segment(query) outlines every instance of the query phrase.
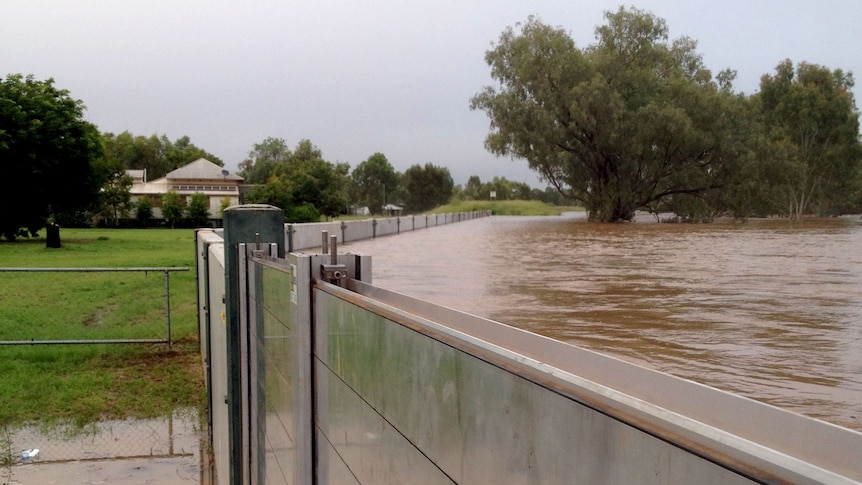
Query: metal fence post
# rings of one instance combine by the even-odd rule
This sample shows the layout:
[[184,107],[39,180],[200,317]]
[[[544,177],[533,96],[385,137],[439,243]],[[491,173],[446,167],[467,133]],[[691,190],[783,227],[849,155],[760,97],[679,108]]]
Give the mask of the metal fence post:
[[[242,403],[244,377],[241,372],[242,364],[241,332],[248,330],[240,328],[239,299],[244,296],[245,288],[240,288],[239,265],[239,244],[263,242],[278,244],[278,257],[284,257],[285,242],[283,210],[269,205],[241,205],[227,208],[223,213],[224,221],[226,337],[226,349],[228,364],[227,400],[228,408],[228,432],[230,471],[229,484],[242,485],[245,477],[249,477],[250,450],[243,448],[243,419],[243,409],[247,412],[254,403]],[[248,443],[254,443],[255,439],[250,439]]]
[[167,268],[164,271],[165,297],[165,308],[166,330],[166,336],[167,346],[170,351],[172,345],[171,338],[171,330],[170,307],[170,287],[169,272]]

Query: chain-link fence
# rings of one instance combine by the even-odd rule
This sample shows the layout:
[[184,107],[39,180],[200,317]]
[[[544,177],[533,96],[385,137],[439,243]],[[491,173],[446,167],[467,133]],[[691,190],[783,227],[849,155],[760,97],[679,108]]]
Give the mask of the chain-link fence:
[[[77,338],[55,339],[26,337],[7,340],[0,338],[0,345],[42,345],[99,344],[143,344],[166,343],[170,349],[171,343],[170,284],[170,272],[189,271],[189,267],[125,267],[107,268],[87,267],[65,268],[54,268],[0,267],[0,273],[18,273],[29,274],[50,273],[54,274],[63,273],[124,273],[135,272],[147,274],[152,273],[162,273],[164,277],[164,319],[165,323],[164,338]],[[5,322],[7,327],[4,332],[0,332],[0,337],[15,328],[26,327],[33,328],[41,322],[22,322],[14,319],[9,322]],[[92,325],[88,318],[81,322],[80,327],[85,328]],[[55,301],[51,306],[51,311],[59,310],[59,307]],[[66,297],[67,300],[75,298]],[[94,315],[98,315],[97,311]]]

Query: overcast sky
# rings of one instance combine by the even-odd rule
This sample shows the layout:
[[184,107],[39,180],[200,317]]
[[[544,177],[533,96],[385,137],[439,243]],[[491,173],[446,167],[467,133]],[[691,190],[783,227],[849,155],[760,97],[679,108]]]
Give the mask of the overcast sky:
[[[566,29],[580,48],[595,42],[594,27],[604,23],[603,11],[615,10],[621,3],[603,0],[493,1],[455,0],[297,1],[143,0],[0,0],[0,77],[10,73],[32,74],[39,80],[51,78],[87,106],[86,117],[104,132],[167,135],[172,141],[187,134],[196,145],[220,157],[233,172],[255,144],[268,137],[284,138],[291,147],[306,137],[320,148],[326,160],[356,165],[380,151],[398,171],[429,162],[449,168],[456,183],[464,184],[471,174],[486,181],[497,175],[544,188],[524,161],[492,157],[483,146],[490,125],[484,112],[469,110],[469,99],[492,81],[483,55],[506,27],[536,14],[543,22]],[[698,50],[714,74],[727,66],[738,71],[736,88],[746,93],[757,92],[760,75],[771,73],[781,60],[805,61],[862,75],[862,2],[855,0],[831,1],[694,1],[644,0],[633,4],[667,20],[672,38],[686,35],[699,41]]]

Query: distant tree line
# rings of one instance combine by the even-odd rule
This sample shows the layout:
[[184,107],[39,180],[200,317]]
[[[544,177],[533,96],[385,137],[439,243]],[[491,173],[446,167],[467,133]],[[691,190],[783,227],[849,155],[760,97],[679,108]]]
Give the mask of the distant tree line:
[[309,222],[345,214],[357,213],[375,215],[383,214],[387,205],[398,206],[408,213],[419,213],[447,203],[454,197],[461,199],[489,200],[493,194],[496,200],[538,200],[551,204],[562,205],[567,202],[561,193],[549,188],[544,191],[532,188],[527,184],[495,177],[490,182],[482,183],[478,176],[472,176],[465,187],[455,185],[448,168],[428,163],[423,165],[415,164],[402,173],[395,170],[383,153],[374,153],[351,170],[348,164],[327,162],[323,159],[321,150],[308,140],[301,140],[292,151],[283,139],[269,137],[254,146],[249,155],[239,166],[239,175],[256,186],[245,195],[247,202],[268,204],[284,208],[289,222]]
[[454,197],[463,200],[534,200],[543,202],[547,204],[560,206],[570,203],[560,192],[551,187],[546,187],[545,191],[533,188],[524,182],[510,181],[503,177],[494,177],[491,181],[483,183],[477,175],[471,175],[464,187],[456,187]]
[[797,219],[810,214],[825,215],[862,211],[862,148],[860,144],[858,111],[851,90],[854,84],[852,74],[804,62],[781,61],[773,73],[762,76],[759,93],[747,96],[733,90],[734,71],[727,69],[714,76],[704,65],[695,40],[685,37],[669,41],[666,21],[639,9],[623,8],[605,14],[607,23],[596,28],[596,43],[580,49],[562,28],[550,26],[533,17],[505,30],[485,58],[498,85],[486,87],[471,99],[471,108],[486,112],[492,124],[485,146],[497,155],[522,159],[562,195],[585,206],[592,221],[630,220],[636,211],[672,212],[689,221],[707,221],[720,214],[736,217],[779,215]]
[[217,165],[224,166],[224,162],[220,158],[193,144],[188,136],[183,136],[172,142],[166,135],[136,136],[126,130],[118,135],[111,133],[105,133],[101,135],[105,159],[111,166],[120,170],[133,169],[146,171],[148,181],[163,177],[170,172],[200,158],[204,158]]
[[283,208],[287,222],[309,222],[364,210],[373,215],[382,214],[387,204],[396,205],[409,212],[420,212],[448,202],[453,194],[454,184],[448,169],[430,163],[410,167],[403,174],[396,171],[382,153],[375,153],[351,170],[349,164],[328,162],[323,157],[321,150],[309,140],[302,140],[291,150],[284,139],[268,137],[251,150],[247,159],[240,163],[238,174],[248,183],[257,185],[245,195],[247,202],[268,204]]

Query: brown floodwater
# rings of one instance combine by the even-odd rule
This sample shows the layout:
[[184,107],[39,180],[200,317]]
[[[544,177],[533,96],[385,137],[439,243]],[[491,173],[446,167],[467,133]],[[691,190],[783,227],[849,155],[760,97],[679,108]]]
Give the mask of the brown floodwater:
[[862,221],[858,216],[791,223],[784,220],[758,220],[699,225],[650,223],[648,218],[628,224],[591,224],[580,214],[557,217],[495,217],[347,244],[343,251],[372,254],[373,284],[428,300],[577,345],[850,428],[862,430]]

